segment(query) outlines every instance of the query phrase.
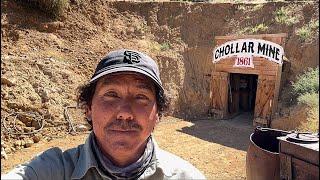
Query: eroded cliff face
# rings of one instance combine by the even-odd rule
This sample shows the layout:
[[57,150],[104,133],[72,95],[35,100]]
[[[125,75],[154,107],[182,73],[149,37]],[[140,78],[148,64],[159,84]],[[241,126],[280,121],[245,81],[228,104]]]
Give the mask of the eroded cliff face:
[[[313,67],[318,66],[319,62],[318,16],[319,12],[318,7],[318,2],[290,3],[279,2],[275,3],[253,4],[228,4],[192,3],[169,2],[157,3],[142,3],[114,2],[109,4],[119,12],[132,13],[143,17],[158,42],[163,45],[170,44],[177,54],[175,57],[156,57],[161,69],[162,77],[165,87],[170,95],[173,99],[173,104],[172,113],[177,116],[193,119],[207,116],[210,105],[210,87],[212,67],[212,51],[215,45],[214,40],[214,36],[252,34],[263,34],[288,33],[284,47],[285,54],[288,59],[283,65],[282,86],[287,86],[290,81],[294,80],[295,76],[300,73],[308,67]],[[280,100],[286,101],[289,99],[288,92],[282,89],[280,95]],[[304,37],[298,32],[302,29],[309,29],[308,37]]]

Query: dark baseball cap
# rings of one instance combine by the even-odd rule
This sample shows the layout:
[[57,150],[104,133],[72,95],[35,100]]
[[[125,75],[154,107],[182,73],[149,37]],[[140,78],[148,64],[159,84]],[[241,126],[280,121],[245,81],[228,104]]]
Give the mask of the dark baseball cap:
[[160,75],[158,67],[156,63],[152,58],[145,54],[135,50],[122,49],[114,51],[109,53],[99,62],[91,79],[90,83],[97,81],[100,78],[108,74],[119,72],[134,72],[142,74],[152,79],[153,82],[157,85],[158,89],[162,92],[164,91],[161,80],[160,79]]

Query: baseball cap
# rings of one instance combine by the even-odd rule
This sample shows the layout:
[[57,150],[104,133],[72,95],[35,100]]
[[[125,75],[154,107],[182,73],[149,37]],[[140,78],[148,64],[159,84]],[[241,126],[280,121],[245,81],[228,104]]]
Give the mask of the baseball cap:
[[136,72],[144,75],[152,79],[153,82],[157,85],[158,89],[162,92],[164,91],[161,80],[160,79],[160,75],[158,67],[156,63],[152,58],[145,54],[136,50],[120,49],[121,50],[112,51],[105,56],[98,64],[92,77],[90,83],[97,81],[100,78],[108,74],[119,72]]

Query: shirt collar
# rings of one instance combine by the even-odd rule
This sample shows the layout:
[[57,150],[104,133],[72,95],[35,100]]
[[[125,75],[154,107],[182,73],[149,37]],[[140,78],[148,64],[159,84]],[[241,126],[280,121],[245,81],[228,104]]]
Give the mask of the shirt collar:
[[[99,170],[98,163],[96,157],[93,152],[93,145],[94,135],[93,130],[89,135],[89,137],[88,137],[83,145],[82,149],[80,149],[80,154],[71,177],[71,179],[80,179],[84,177],[87,172],[90,168],[96,168],[98,172],[99,172],[101,176],[106,176]],[[154,155],[150,164],[150,165],[143,174],[142,177],[150,176],[155,173],[156,169],[160,169],[164,175],[168,177],[172,176],[172,173],[170,169],[166,167],[166,165],[168,163],[162,162],[166,159],[162,158],[164,156],[162,151],[159,147],[152,135],[151,137],[154,144]]]
[[80,179],[86,174],[89,169],[93,167],[97,169],[98,171],[98,164],[96,160],[96,158],[93,152],[92,145],[92,143],[94,136],[93,130],[89,135],[89,137],[87,138],[85,143],[80,151],[80,154],[74,170],[72,174],[71,179]]

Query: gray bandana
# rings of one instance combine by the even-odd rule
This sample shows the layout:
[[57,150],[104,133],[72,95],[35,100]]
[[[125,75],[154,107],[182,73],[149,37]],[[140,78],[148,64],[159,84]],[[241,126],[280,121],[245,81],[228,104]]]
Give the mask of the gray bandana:
[[121,168],[121,167],[116,166],[104,155],[103,154],[100,149],[96,142],[96,139],[92,136],[94,138],[93,143],[93,149],[97,156],[98,163],[99,163],[101,167],[107,175],[109,175],[114,179],[137,179],[145,171],[152,159],[154,151],[154,144],[152,140],[151,135],[147,140],[147,144],[144,152],[142,156],[135,162],[126,167]]

